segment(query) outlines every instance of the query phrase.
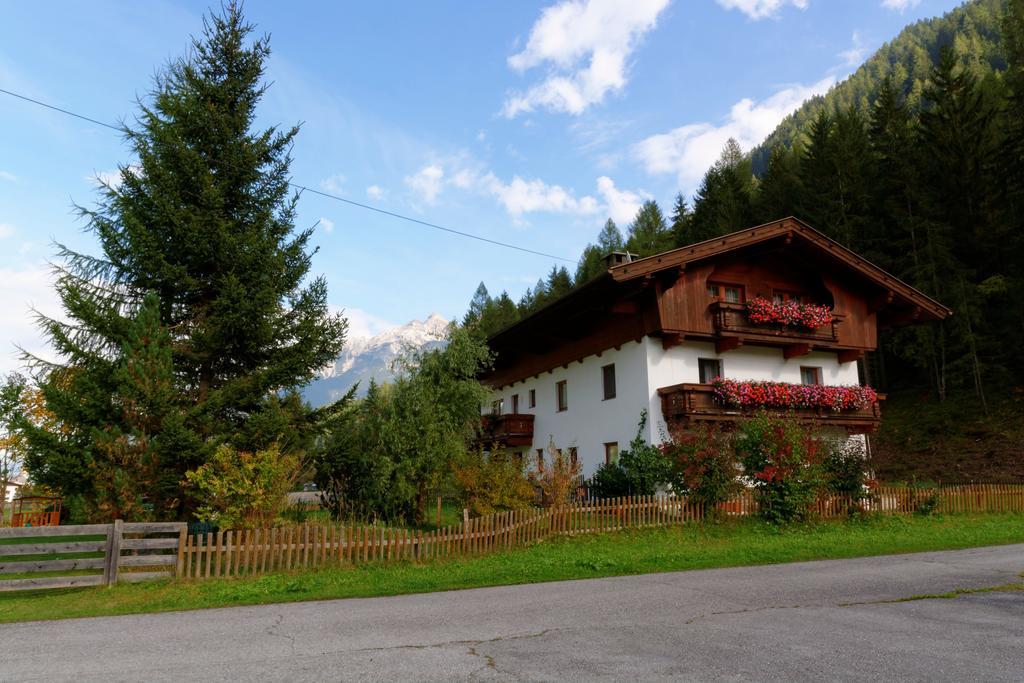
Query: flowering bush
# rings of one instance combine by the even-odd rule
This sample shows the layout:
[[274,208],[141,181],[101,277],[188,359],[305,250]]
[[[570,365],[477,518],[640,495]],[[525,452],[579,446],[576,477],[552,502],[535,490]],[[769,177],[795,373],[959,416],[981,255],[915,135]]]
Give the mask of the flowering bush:
[[801,302],[790,300],[777,302],[761,297],[757,297],[747,301],[748,320],[754,324],[777,324],[802,327],[813,330],[832,323],[832,312],[829,306]]
[[716,400],[725,405],[739,407],[804,408],[825,408],[835,411],[866,409],[877,404],[878,396],[873,388],[866,386],[844,386],[806,385],[767,381],[741,381],[719,378],[712,381],[712,389]]
[[729,442],[728,435],[716,426],[703,425],[694,430],[673,434],[673,438],[660,447],[672,467],[672,486],[674,491],[687,495],[690,501],[703,504],[708,514],[713,514],[716,505],[728,499],[742,488],[739,479],[741,468]]
[[823,450],[822,443],[807,426],[790,417],[769,416],[763,412],[741,423],[733,440],[736,457],[741,462],[752,487],[760,515],[769,522],[782,523],[805,518],[816,499],[823,482],[822,462]]

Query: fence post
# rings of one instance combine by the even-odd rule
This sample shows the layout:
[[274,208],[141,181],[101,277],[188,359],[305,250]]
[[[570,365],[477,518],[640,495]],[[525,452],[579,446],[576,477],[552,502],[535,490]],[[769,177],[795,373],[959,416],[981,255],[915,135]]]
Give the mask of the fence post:
[[119,560],[122,534],[122,520],[116,519],[110,526],[108,533],[109,533],[105,556],[105,565],[103,579],[104,585],[109,586],[116,584],[118,579]]
[[184,555],[187,532],[187,523],[182,523],[179,531],[177,555],[176,570],[176,577],[181,578],[184,573]]
[[439,494],[437,497],[436,514],[436,526],[438,529],[441,527],[442,515],[442,498]]

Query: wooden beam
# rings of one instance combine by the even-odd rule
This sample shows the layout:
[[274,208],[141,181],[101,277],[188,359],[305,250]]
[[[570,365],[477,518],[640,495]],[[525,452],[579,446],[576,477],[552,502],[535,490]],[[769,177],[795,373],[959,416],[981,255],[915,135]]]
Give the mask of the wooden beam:
[[863,356],[864,352],[860,350],[842,350],[837,353],[839,363],[844,364],[860,360]]
[[742,344],[742,340],[737,337],[724,337],[716,340],[715,345],[716,353],[722,353],[739,348]]
[[664,350],[680,345],[684,339],[684,335],[682,333],[672,332],[667,332],[662,334],[662,345]]
[[809,354],[811,350],[810,344],[805,343],[799,343],[787,346],[783,348],[783,355],[786,360]]
[[640,312],[640,309],[636,301],[620,301],[613,303],[609,311],[613,314],[621,315],[626,314],[635,314]]

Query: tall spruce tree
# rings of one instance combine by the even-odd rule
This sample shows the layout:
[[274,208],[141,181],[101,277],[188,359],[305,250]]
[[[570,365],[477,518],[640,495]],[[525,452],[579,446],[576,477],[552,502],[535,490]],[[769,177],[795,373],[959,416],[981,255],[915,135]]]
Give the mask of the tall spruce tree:
[[679,247],[690,243],[692,222],[692,214],[685,198],[681,192],[678,192],[675,199],[669,228],[672,235],[672,247]]
[[625,245],[626,250],[643,257],[666,251],[672,247],[672,234],[669,229],[660,208],[654,200],[648,200],[642,205],[629,229],[629,235]]
[[[328,311],[326,282],[321,276],[309,280],[311,230],[294,230],[297,196],[288,189],[290,150],[298,128],[253,130],[257,106],[267,87],[261,80],[270,51],[267,37],[249,41],[253,27],[244,21],[239,5],[232,1],[206,22],[189,55],[174,62],[158,75],[151,97],[125,135],[137,162],[121,167],[120,184],[106,184],[96,207],[79,209],[103,251],[99,257],[64,249],[56,286],[68,322],[44,318],[43,325],[62,362],[45,370],[39,380],[49,409],[56,415],[59,431],[24,425],[30,446],[26,461],[36,480],[66,495],[78,495],[93,516],[104,516],[104,509],[127,515],[129,499],[154,505],[152,517],[180,517],[193,506],[179,486],[185,471],[201,464],[222,441],[244,449],[260,448],[303,430],[308,415],[299,400],[280,398],[307,382],[340,351],[347,323]],[[121,476],[136,462],[153,464],[143,483],[133,484]],[[116,490],[123,484],[139,491]]]
[[751,163],[743,154],[736,140],[729,138],[718,161],[706,172],[696,196],[692,219],[692,230],[689,242],[701,241],[744,228],[751,224],[753,213],[751,193]]
[[612,252],[624,250],[623,239],[621,234],[613,220],[609,217],[598,236],[597,244],[588,244],[581,256],[573,282],[574,286],[580,286],[597,276],[606,271],[605,257]]

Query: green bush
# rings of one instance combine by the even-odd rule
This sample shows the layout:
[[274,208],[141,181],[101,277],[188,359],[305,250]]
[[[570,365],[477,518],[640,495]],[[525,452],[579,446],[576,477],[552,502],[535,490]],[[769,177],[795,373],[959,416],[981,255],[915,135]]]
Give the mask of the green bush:
[[736,456],[743,466],[745,475],[751,484],[761,517],[772,523],[783,523],[804,519],[816,499],[823,482],[821,461],[823,457],[821,441],[815,437],[808,427],[792,417],[772,416],[762,412],[741,423],[733,440]]
[[727,434],[716,426],[704,425],[694,431],[680,432],[661,447],[672,467],[671,483],[674,491],[688,496],[691,501],[703,504],[707,511],[713,512],[716,505],[728,499],[738,492],[742,486],[739,478],[742,471]]
[[625,471],[631,495],[653,495],[659,486],[669,483],[671,475],[671,464],[660,447],[648,444],[644,436],[648,418],[646,409],[641,414],[637,435],[630,444],[630,448],[619,455],[619,464]]
[[195,515],[201,520],[214,523],[223,529],[271,526],[287,502],[287,495],[300,469],[300,464],[296,455],[282,453],[277,446],[253,452],[240,451],[226,444],[219,447],[208,462],[197,469],[186,473],[187,485],[195,489],[202,504]]
[[603,463],[596,471],[589,482],[590,494],[596,498],[612,498],[629,495],[630,491],[629,479],[625,470],[618,462]]
[[527,476],[524,464],[521,459],[504,450],[495,450],[486,454],[480,449],[468,454],[465,462],[455,466],[454,471],[464,505],[477,515],[484,515],[496,512],[528,507],[534,502],[535,494],[533,486]]

